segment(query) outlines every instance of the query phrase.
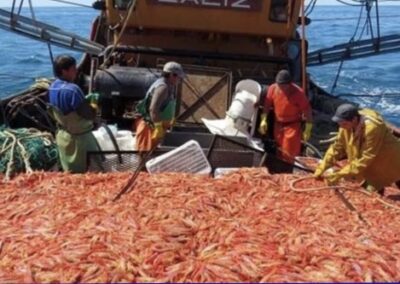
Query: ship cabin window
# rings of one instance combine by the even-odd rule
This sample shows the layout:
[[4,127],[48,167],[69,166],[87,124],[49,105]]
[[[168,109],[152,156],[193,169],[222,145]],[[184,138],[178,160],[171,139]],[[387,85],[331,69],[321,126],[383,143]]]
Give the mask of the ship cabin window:
[[129,0],[114,0],[114,8],[118,9],[119,10],[128,10],[126,9],[130,6],[128,5],[133,1]]
[[270,11],[270,15],[269,17],[271,21],[278,22],[287,22],[288,18],[288,0],[272,0],[271,3]]

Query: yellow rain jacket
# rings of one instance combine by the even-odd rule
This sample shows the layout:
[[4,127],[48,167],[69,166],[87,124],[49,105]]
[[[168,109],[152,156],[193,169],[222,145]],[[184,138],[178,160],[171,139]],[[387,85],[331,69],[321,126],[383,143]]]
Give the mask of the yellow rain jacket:
[[359,181],[366,180],[368,184],[378,189],[382,188],[400,180],[400,141],[391,132],[380,115],[375,111],[368,109],[364,109],[359,111],[361,118],[364,122],[359,129],[354,132],[351,130],[347,130],[340,128],[335,143],[331,145],[325,155],[324,159],[319,168],[323,171],[332,166],[338,161],[347,157],[349,163],[335,174],[339,177],[346,178],[353,178]]

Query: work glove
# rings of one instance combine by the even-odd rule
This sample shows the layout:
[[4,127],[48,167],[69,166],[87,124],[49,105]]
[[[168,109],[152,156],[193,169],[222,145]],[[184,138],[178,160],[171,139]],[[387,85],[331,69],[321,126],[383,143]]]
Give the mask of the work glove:
[[336,185],[339,181],[341,177],[340,176],[340,175],[336,173],[332,173],[332,174],[327,175],[324,177],[325,181],[328,186],[332,186]]
[[317,168],[314,173],[313,176],[313,177],[317,179],[321,179],[324,172],[324,170],[320,168]]
[[89,93],[89,94],[85,96],[85,99],[90,101],[92,103],[97,103],[99,99],[100,96],[99,93]]
[[98,108],[98,104],[99,98],[100,97],[99,93],[91,93],[87,95],[86,94],[85,99],[88,100],[91,106],[96,109]]
[[303,136],[302,134],[303,141],[307,141],[306,142],[310,139],[312,131],[313,124],[310,122],[306,122],[304,131],[303,132]]
[[154,123],[154,128],[152,132],[152,139],[155,140],[159,140],[163,138],[165,134],[165,130],[163,126],[162,122],[157,122],[159,123]]
[[264,135],[268,134],[267,133],[268,127],[267,118],[267,114],[263,113],[261,116],[261,120],[258,130],[259,134]]
[[313,175],[314,177],[314,178],[318,179],[322,178],[322,176],[326,170],[326,165],[324,161],[322,161],[317,167]]

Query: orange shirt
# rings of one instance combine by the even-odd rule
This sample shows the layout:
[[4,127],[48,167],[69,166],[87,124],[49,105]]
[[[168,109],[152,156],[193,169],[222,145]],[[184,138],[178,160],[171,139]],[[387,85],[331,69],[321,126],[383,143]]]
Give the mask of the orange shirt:
[[265,109],[267,109],[272,106],[274,109],[276,121],[283,123],[298,122],[302,121],[303,114],[310,110],[311,107],[309,102],[302,89],[293,83],[291,83],[287,92],[285,92],[278,87],[278,84],[272,84],[268,89],[267,96],[265,102]]

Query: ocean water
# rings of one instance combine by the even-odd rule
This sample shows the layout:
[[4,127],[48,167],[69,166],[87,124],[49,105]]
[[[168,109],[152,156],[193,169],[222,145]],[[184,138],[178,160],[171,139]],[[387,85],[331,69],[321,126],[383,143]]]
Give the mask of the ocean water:
[[[333,93],[334,95],[353,94],[358,96],[348,96],[347,99],[354,101],[363,106],[370,107],[377,110],[383,114],[385,118],[395,124],[400,125],[400,52],[385,54],[359,59],[344,62],[336,88]],[[314,21],[309,25],[306,36],[309,41],[309,51],[332,46],[336,44],[344,43],[348,42],[353,35],[357,25],[357,20],[360,13],[360,7],[338,6],[316,6],[310,17]],[[382,36],[387,35],[400,34],[400,22],[398,18],[400,14],[400,6],[380,6],[380,32]],[[307,68],[314,81],[318,83],[318,85],[331,92],[339,66],[339,62],[331,64]],[[361,28],[365,21],[365,17],[363,17],[361,23]],[[364,38],[371,37],[366,32]],[[362,15],[366,15],[365,10]],[[373,22],[377,19],[373,17]]]
[[[374,108],[383,113],[386,119],[400,126],[400,52],[344,62],[339,81],[334,91],[334,95],[353,94],[359,95],[346,97],[365,106]],[[16,35],[0,29],[0,98],[23,90],[35,81],[33,80],[38,77],[52,77],[51,66],[48,48],[46,44]],[[355,30],[360,7],[339,6],[316,6],[310,17],[313,21],[307,28],[307,37],[310,51],[325,47],[329,47],[336,44],[348,42]],[[60,27],[65,30],[87,37],[90,31],[91,24],[98,12],[92,9],[76,7],[37,7],[34,11],[37,19]],[[400,13],[400,6],[380,6],[381,35],[400,33],[400,22],[397,18]],[[330,92],[337,73],[339,63],[334,63],[318,67],[312,67],[307,70],[316,83]],[[79,60],[81,54],[64,49],[53,47],[53,54],[69,53]],[[23,14],[29,14],[29,10],[25,9]],[[366,18],[362,18],[361,25],[362,27]]]

